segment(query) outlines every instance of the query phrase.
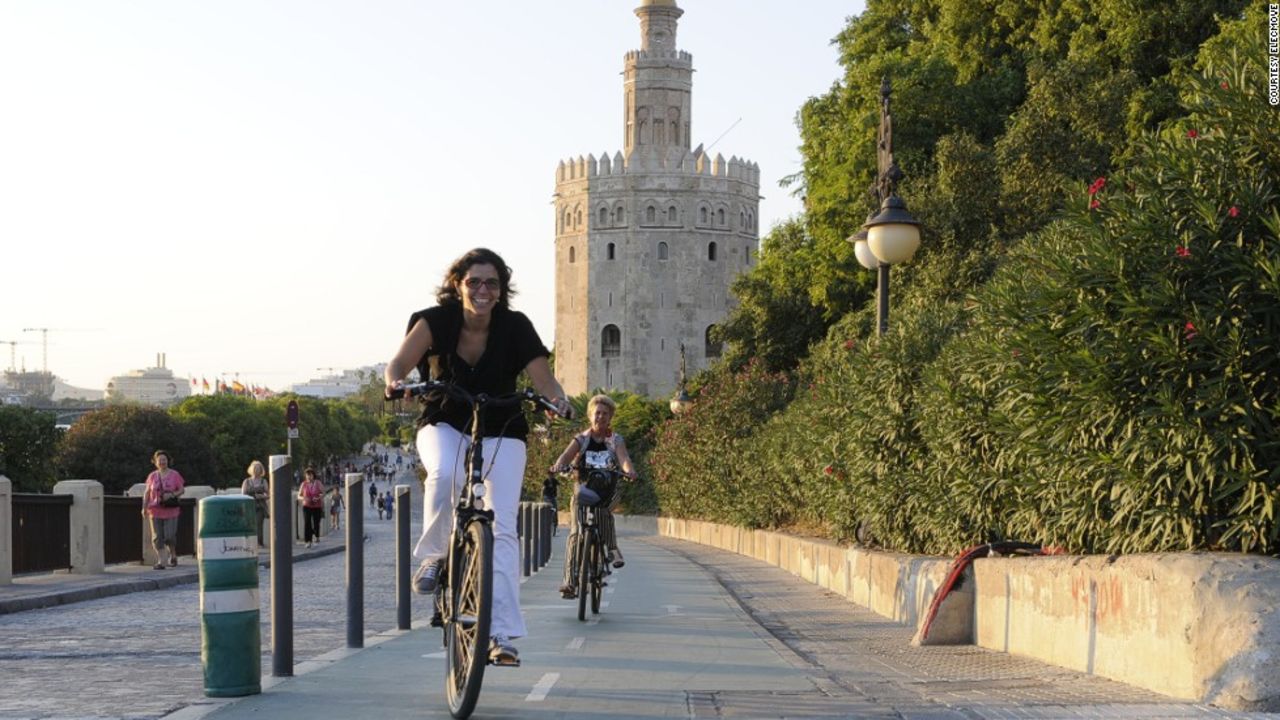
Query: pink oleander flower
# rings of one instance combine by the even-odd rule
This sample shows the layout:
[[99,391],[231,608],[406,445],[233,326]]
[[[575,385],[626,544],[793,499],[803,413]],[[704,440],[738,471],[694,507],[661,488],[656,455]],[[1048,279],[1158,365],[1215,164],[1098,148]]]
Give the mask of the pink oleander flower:
[[1100,205],[1100,201],[1095,198],[1090,201],[1089,206],[1089,210],[1097,209]]
[[1011,351],[1011,355],[1013,358],[1017,358],[1021,357],[1022,352],[1018,349],[1016,348]]
[[1191,252],[1187,247],[1183,246],[1178,246],[1175,250],[1175,254],[1180,258],[1187,258],[1191,256]]
[[1221,82],[1220,83],[1220,88],[1224,90],[1228,89],[1229,85],[1227,81],[1223,81]]
[[849,339],[844,342],[844,348],[847,350],[853,350],[856,344],[853,339]]
[[824,474],[829,476],[833,474],[835,469],[830,465],[826,465],[823,470]]
[[1238,207],[1233,205],[1228,209],[1228,215],[1233,218],[1238,217],[1239,213]]
[[1189,341],[1197,337],[1198,333],[1194,324],[1192,321],[1187,321],[1183,328],[1185,339]]
[[1194,139],[1198,137],[1198,131],[1193,128],[1186,131],[1186,136],[1189,138]]

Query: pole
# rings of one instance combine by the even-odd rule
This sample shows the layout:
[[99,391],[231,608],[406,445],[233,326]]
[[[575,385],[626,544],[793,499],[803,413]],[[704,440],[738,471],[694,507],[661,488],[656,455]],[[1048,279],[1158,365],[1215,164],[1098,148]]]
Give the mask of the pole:
[[288,677],[293,675],[293,638],[292,537],[293,473],[289,455],[273,455],[269,457],[270,471],[270,498],[271,544],[270,551],[272,675],[276,677]]
[[363,508],[363,473],[347,473],[345,477],[346,497],[348,512],[346,547],[347,633],[347,648],[363,648],[364,590],[363,565],[364,553]]
[[522,576],[527,577],[531,576],[532,566],[532,559],[531,555],[532,543],[531,502],[520,502],[518,508],[518,516],[519,536],[521,543],[522,557]]
[[877,316],[877,335],[883,335],[888,332],[889,310],[890,278],[889,279],[890,264],[881,262],[878,267],[877,297],[878,301]]
[[399,483],[395,488],[396,550],[396,587],[397,609],[397,627],[401,630],[411,630],[410,561],[410,506],[411,498],[409,485]]

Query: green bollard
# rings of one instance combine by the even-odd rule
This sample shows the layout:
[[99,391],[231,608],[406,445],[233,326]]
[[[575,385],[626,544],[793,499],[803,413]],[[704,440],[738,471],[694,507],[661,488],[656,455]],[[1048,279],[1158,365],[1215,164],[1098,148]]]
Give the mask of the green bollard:
[[199,501],[198,520],[198,558],[202,644],[201,653],[204,675],[205,694],[210,697],[236,697],[261,693],[261,648],[255,501],[246,495],[207,496]]

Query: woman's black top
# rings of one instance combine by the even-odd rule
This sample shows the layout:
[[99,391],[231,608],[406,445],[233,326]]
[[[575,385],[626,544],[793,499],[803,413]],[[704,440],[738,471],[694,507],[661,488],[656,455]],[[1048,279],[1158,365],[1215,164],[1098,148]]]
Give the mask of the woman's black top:
[[[460,303],[448,303],[411,314],[406,333],[421,319],[426,321],[432,335],[432,345],[416,365],[421,377],[455,384],[474,394],[504,395],[516,391],[516,378],[534,358],[550,356],[532,324],[523,313],[498,306],[492,312],[486,348],[474,367],[457,355],[457,345],[463,322],[463,309]],[[423,397],[423,411],[418,420],[418,426],[443,423],[469,435],[472,412],[469,406],[436,391]],[[485,435],[525,440],[528,430],[522,404],[509,407],[488,407],[483,416]]]

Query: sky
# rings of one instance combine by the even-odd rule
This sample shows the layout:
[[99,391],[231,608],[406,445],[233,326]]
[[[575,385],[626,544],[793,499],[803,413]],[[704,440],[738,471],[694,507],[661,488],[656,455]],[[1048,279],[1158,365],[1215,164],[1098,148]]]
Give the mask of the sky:
[[[640,47],[639,0],[583,0],[443,2],[432,0],[3,0],[0,14],[0,364],[40,370],[46,334],[49,370],[74,386],[101,390],[111,376],[153,366],[159,352],[179,378],[234,379],[279,390],[331,372],[384,362],[396,352],[410,312],[429,306],[448,264],[473,246],[492,247],[513,267],[514,307],[528,314],[548,347],[554,338],[554,177],[560,159],[622,150],[622,55]],[[757,162],[761,172],[760,233],[800,211],[799,199],[777,181],[802,169],[795,115],[807,98],[827,92],[842,74],[831,39],[865,6],[861,1],[749,2],[745,0],[682,0],[677,45],[694,56],[692,143]]]

